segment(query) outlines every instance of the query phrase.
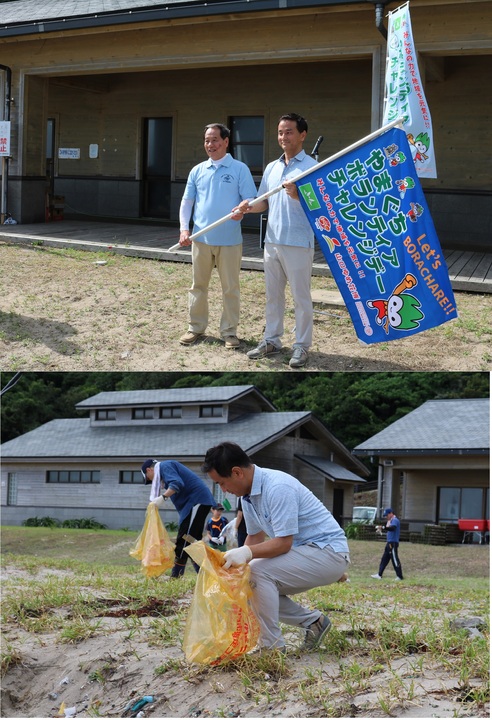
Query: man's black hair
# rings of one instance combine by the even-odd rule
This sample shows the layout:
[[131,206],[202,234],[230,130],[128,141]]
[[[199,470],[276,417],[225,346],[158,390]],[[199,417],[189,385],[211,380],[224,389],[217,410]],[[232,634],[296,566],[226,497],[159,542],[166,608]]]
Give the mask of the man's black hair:
[[307,122],[304,117],[296,113],[290,113],[282,115],[279,119],[279,123],[284,120],[296,122],[297,129],[300,133],[308,131],[308,127]]
[[230,129],[222,123],[212,123],[205,126],[204,131],[204,136],[208,129],[213,129],[215,128],[219,130],[220,135],[222,139],[230,138]]
[[209,449],[206,454],[204,462],[202,466],[202,471],[206,473],[215,470],[220,477],[230,477],[233,467],[248,467],[252,465],[251,459],[236,443],[225,441],[216,446]]

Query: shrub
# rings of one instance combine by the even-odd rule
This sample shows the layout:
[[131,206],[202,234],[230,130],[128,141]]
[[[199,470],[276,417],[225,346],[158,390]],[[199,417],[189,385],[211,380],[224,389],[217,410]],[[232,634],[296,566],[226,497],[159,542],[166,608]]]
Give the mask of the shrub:
[[26,519],[22,524],[23,526],[36,527],[60,527],[60,522],[57,520],[48,516],[40,518],[36,517]]
[[36,517],[25,520],[22,524],[23,526],[36,527],[56,527],[82,529],[107,529],[106,525],[100,523],[92,518],[72,519],[61,522],[57,519],[47,516],[40,518]]

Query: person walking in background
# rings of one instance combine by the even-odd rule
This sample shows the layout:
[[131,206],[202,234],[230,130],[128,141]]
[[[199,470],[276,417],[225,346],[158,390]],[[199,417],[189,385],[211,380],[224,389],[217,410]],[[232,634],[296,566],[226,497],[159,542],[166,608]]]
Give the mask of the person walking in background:
[[221,533],[228,523],[227,517],[221,515],[225,508],[219,504],[212,508],[212,516],[208,521],[206,525],[208,544],[215,549],[224,550],[226,549],[225,538],[221,537]]
[[[160,509],[169,498],[178,512],[179,518],[179,525],[175,549],[175,562],[171,572],[171,577],[176,578],[181,577],[184,573],[188,555],[184,550],[185,546],[188,542],[183,536],[188,535],[197,540],[202,540],[206,520],[212,506],[216,504],[213,495],[203,480],[185,466],[175,460],[159,461],[152,459],[148,459],[141,465],[141,471],[146,485],[152,483],[150,501],[155,503]],[[194,564],[195,569],[198,573],[199,567]]]
[[[242,255],[242,235],[239,221],[243,218],[243,213],[236,213],[232,219],[203,234],[192,243],[192,286],[189,292],[189,309],[190,317],[188,331],[179,339],[182,345],[191,345],[204,336],[208,323],[208,289],[213,269],[216,265],[222,289],[222,312],[220,320],[220,335],[227,349],[235,349],[240,343],[237,334],[240,306],[240,285],[239,280]],[[180,246],[190,245],[190,221],[193,209],[193,233],[197,232],[212,224],[217,220],[228,215],[242,200],[255,197],[256,187],[250,171],[244,163],[234,159],[227,151],[229,144],[230,131],[224,124],[216,123],[206,126],[204,133],[204,147],[209,159],[195,166],[190,172],[180,206]]]
[[402,567],[399,559],[398,552],[400,533],[400,522],[390,507],[384,510],[383,517],[387,518],[386,526],[377,526],[377,531],[387,533],[386,540],[387,540],[383,554],[381,559],[378,573],[371,575],[371,577],[378,580],[382,579],[383,572],[391,560],[397,576],[395,580],[399,581],[403,580]]
[[247,454],[236,443],[224,442],[207,451],[202,469],[222,490],[242,497],[242,505],[248,534],[244,546],[226,551],[224,568],[249,563],[251,570],[252,604],[260,624],[260,649],[285,651],[285,642],[278,622],[305,628],[305,637],[301,650],[312,650],[319,646],[331,626],[331,620],[319,610],[306,608],[289,597],[316,587],[338,582],[350,562],[348,545],[345,533],[328,510],[310,490],[291,475],[277,470],[261,468],[253,464]]
[[314,234],[299,200],[298,191],[293,179],[316,164],[315,160],[305,153],[303,145],[308,129],[307,121],[295,112],[280,116],[278,127],[278,142],[284,153],[279,159],[272,162],[266,167],[258,192],[258,197],[283,184],[284,189],[252,207],[245,200],[237,208],[244,213],[268,212],[264,251],[264,269],[266,293],[266,326],[263,339],[256,348],[246,353],[249,359],[254,360],[279,353],[282,347],[282,337],[284,333],[285,292],[288,281],[295,304],[295,340],[289,364],[293,369],[306,365],[313,334],[313,306],[311,292],[311,279],[314,254]]

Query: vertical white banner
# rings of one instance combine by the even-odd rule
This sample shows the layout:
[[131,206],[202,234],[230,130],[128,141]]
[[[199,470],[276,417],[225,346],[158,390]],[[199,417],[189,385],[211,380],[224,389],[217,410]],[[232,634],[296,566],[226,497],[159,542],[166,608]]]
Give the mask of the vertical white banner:
[[395,10],[389,13],[385,86],[385,100],[383,118],[383,126],[400,116],[404,118],[403,126],[408,138],[418,177],[437,178],[434,149],[431,117],[420,78],[416,51],[413,39],[409,8],[409,1]]
[[11,125],[10,121],[0,121],[0,157],[6,157],[10,156],[10,133]]

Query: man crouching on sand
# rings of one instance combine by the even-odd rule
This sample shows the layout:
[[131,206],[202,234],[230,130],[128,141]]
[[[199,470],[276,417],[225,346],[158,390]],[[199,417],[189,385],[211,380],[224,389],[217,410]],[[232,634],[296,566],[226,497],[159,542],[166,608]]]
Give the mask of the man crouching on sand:
[[242,506],[248,535],[244,546],[227,551],[224,556],[226,568],[250,562],[253,592],[252,603],[260,624],[260,649],[285,651],[285,643],[278,622],[305,628],[305,638],[301,650],[315,650],[331,627],[330,619],[319,611],[305,608],[288,597],[312,588],[337,582],[342,576],[350,562],[348,544],[344,532],[328,510],[311,491],[291,475],[277,470],[261,468],[253,464],[247,454],[236,443],[224,442],[207,451],[202,469],[223,491],[242,497]]

